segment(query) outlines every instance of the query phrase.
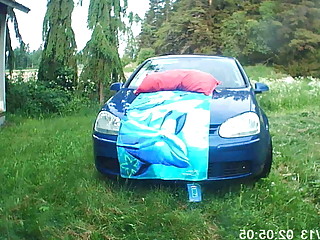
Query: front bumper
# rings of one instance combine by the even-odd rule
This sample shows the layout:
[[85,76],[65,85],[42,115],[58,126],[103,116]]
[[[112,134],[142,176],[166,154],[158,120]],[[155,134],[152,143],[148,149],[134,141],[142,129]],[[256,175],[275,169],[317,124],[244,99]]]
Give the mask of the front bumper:
[[[217,135],[209,135],[209,153],[208,176],[208,181],[223,180],[243,178],[260,174],[264,165],[268,148],[268,143],[262,138],[259,135],[232,139],[224,139]],[[94,133],[93,136],[94,154],[96,167],[101,173],[109,175],[120,175],[120,170],[119,163],[117,157],[117,153],[116,144],[117,136],[100,134],[101,133]]]

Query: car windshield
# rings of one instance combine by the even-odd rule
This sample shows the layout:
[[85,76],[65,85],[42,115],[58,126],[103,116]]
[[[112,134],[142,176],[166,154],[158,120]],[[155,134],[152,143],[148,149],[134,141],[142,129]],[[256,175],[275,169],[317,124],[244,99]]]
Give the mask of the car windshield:
[[235,61],[236,60],[225,58],[206,58],[192,57],[188,58],[184,57],[182,58],[172,58],[152,59],[146,62],[143,66],[130,82],[129,87],[135,89],[141,84],[146,75],[155,72],[161,72],[169,70],[180,69],[198,70],[209,73],[214,77],[221,82],[220,88],[241,88],[246,86],[245,82],[241,73]]

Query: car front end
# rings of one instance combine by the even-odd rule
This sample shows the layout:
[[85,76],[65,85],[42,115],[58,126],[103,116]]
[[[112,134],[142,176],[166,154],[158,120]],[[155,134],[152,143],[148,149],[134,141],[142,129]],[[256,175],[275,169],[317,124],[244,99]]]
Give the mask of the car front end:
[[[209,151],[208,166],[207,181],[212,181],[245,178],[250,177],[263,177],[269,172],[268,165],[272,158],[272,148],[268,120],[266,116],[257,103],[255,95],[260,89],[254,89],[250,84],[241,66],[238,66],[240,72],[245,80],[245,85],[238,88],[221,88],[214,91],[211,102],[209,136]],[[103,107],[99,113],[94,127],[93,138],[95,164],[98,171],[105,175],[114,176],[120,176],[120,169],[117,152],[117,137],[120,126],[121,119],[123,118],[125,110],[135,98],[134,89],[129,84],[125,84]],[[128,81],[130,82],[135,75],[139,73],[139,68]]]

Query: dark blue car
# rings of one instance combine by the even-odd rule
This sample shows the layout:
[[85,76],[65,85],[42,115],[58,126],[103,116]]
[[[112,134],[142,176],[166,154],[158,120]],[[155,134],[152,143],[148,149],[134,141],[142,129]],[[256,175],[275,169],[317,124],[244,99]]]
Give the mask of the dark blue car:
[[117,91],[115,95],[109,99],[100,111],[95,122],[93,136],[95,165],[98,171],[105,175],[114,176],[120,175],[120,168],[117,153],[116,141],[120,125],[120,120],[124,115],[124,111],[136,97],[134,91],[139,86],[146,75],[152,72],[159,72],[177,69],[194,69],[209,73],[222,82],[213,93],[210,114],[209,143],[208,181],[233,179],[249,177],[259,178],[265,177],[269,174],[272,162],[272,143],[269,128],[268,118],[258,104],[255,95],[269,90],[265,84],[257,83],[252,87],[249,80],[239,62],[234,58],[194,55],[174,55],[151,58],[142,63],[124,84],[114,83],[110,89]]

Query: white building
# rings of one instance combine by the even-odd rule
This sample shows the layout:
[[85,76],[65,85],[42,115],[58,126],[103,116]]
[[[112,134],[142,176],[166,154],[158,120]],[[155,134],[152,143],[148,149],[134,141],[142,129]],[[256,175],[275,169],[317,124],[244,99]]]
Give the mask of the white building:
[[13,0],[0,0],[0,125],[2,125],[4,121],[5,117],[4,114],[6,110],[5,86],[5,56],[6,26],[7,13],[9,8],[16,9],[27,13],[31,10],[30,9],[17,2]]

